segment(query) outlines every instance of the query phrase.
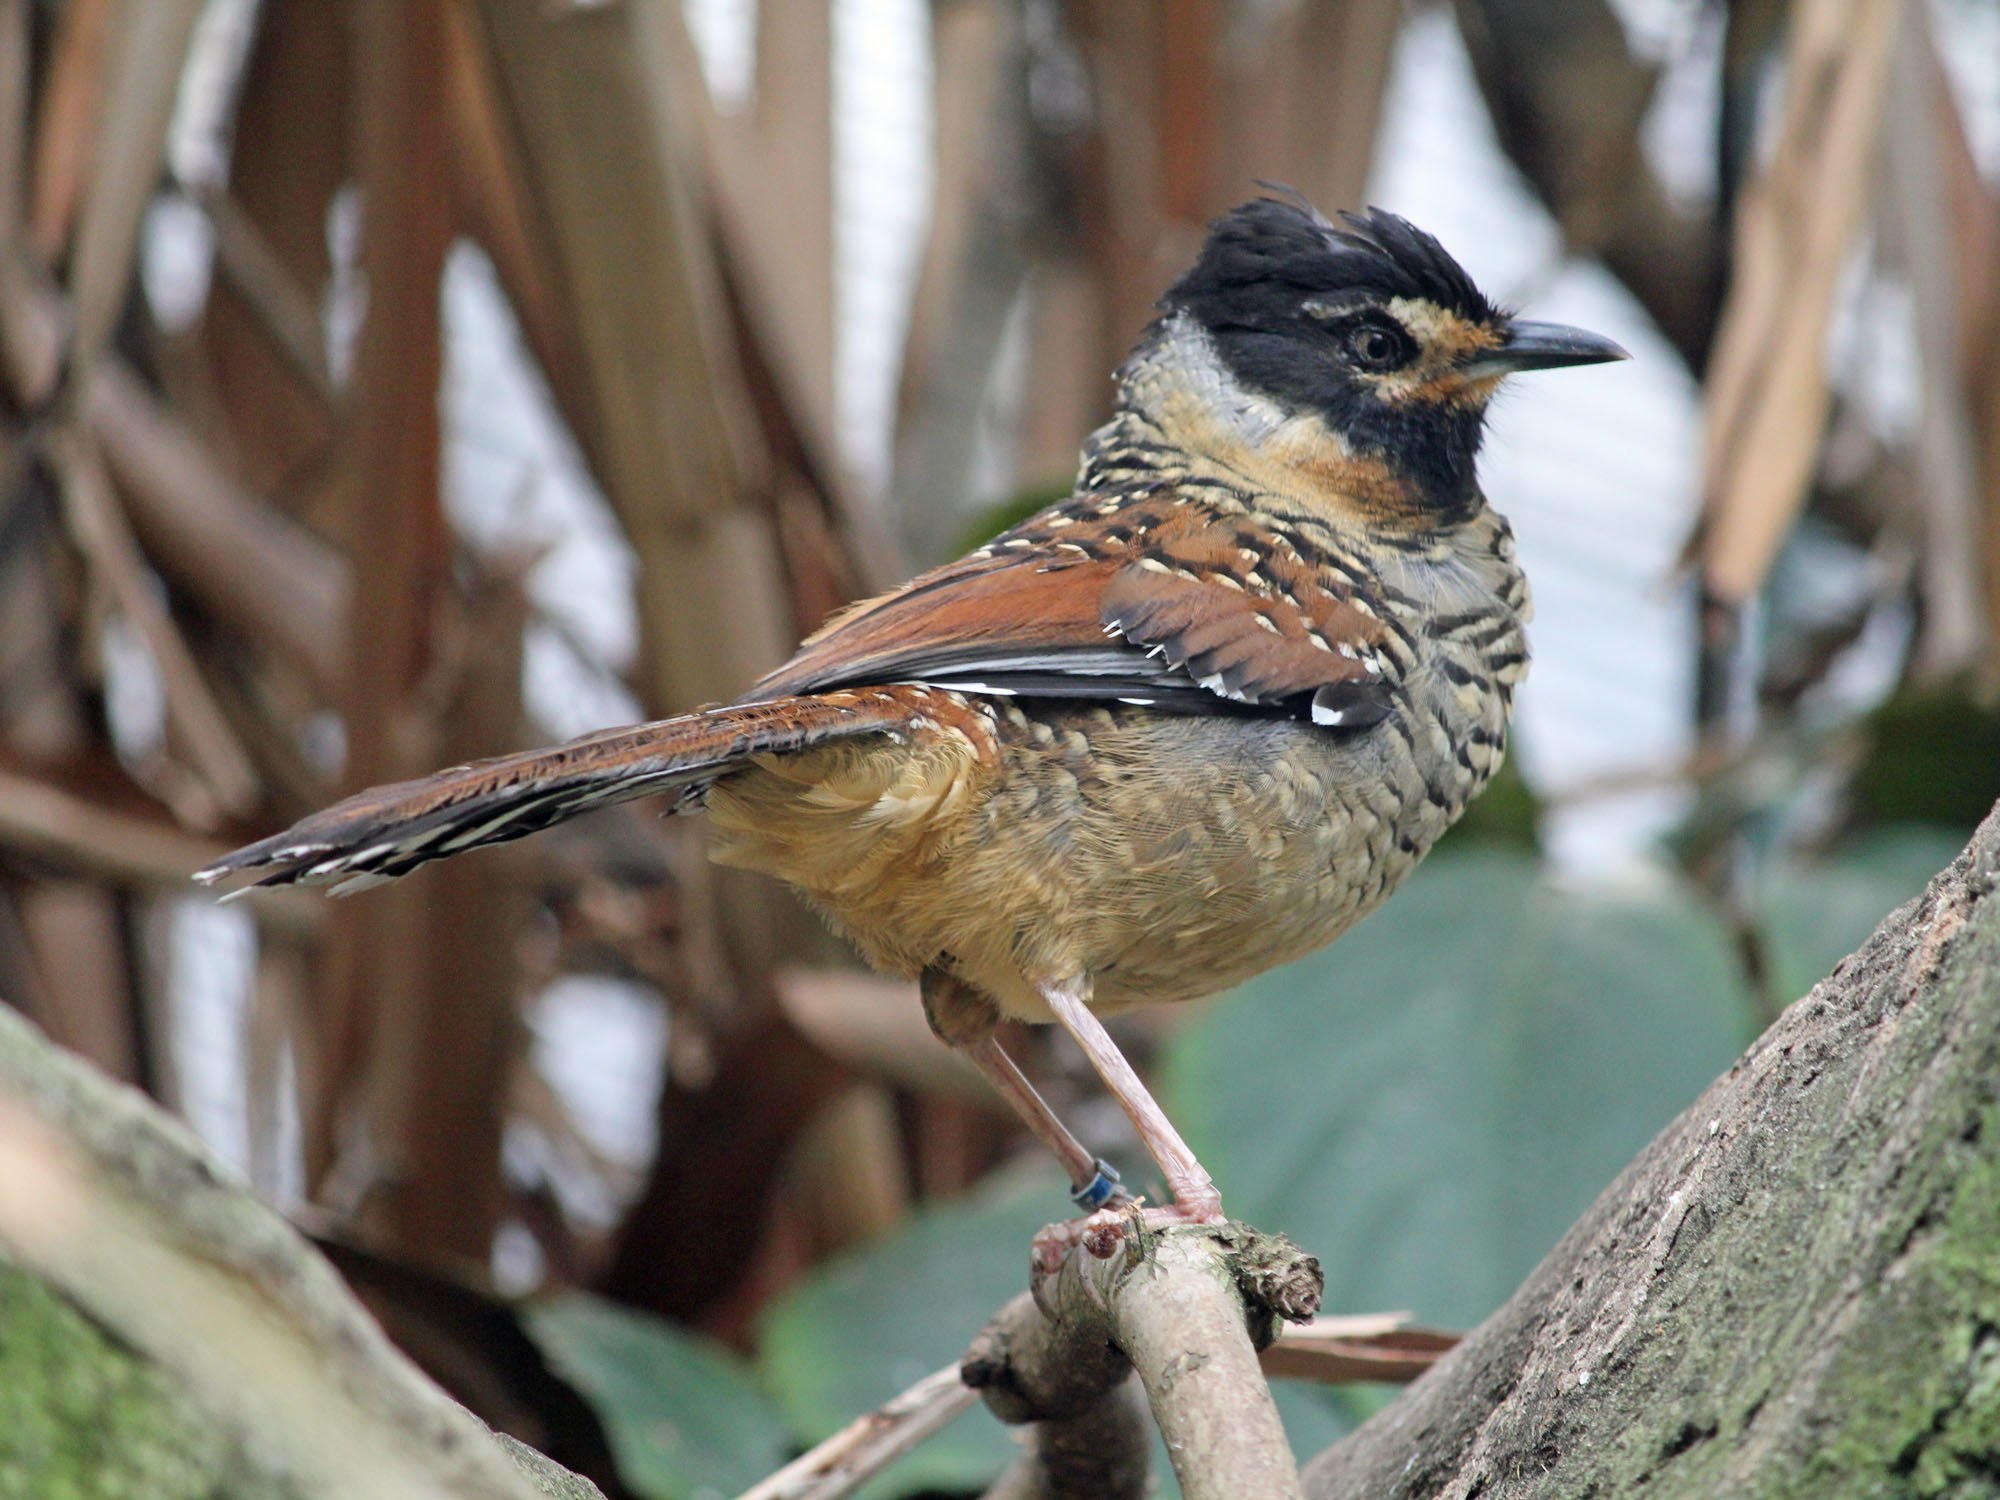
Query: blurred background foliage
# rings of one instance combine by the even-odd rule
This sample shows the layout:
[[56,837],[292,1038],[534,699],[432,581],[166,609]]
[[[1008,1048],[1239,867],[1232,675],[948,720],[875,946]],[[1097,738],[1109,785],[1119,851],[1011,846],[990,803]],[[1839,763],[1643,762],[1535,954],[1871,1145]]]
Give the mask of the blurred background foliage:
[[[185,873],[353,787],[731,694],[839,603],[958,549],[1062,491],[1120,357],[1211,216],[1270,179],[1330,209],[1378,200],[1435,230],[1497,296],[1619,336],[1639,361],[1518,391],[1495,417],[1487,486],[1516,522],[1543,612],[1512,768],[1401,896],[1336,948],[1215,1002],[1130,1018],[1127,1033],[1243,1215],[1325,1258],[1333,1307],[1470,1325],[1495,1305],[1642,1143],[1950,854],[2000,790],[2000,12],[1969,0],[330,0],[0,0],[0,999],[173,1108],[318,1237],[402,1345],[480,1414],[624,1495],[723,1494],[945,1361],[1023,1280],[1026,1235],[1065,1208],[1057,1178],[924,1030],[913,991],[863,975],[784,894],[706,866],[701,828],[626,809],[342,904],[283,894],[219,910]],[[1008,1450],[980,1415],[913,1457],[878,1492],[975,1491]],[[1028,1036],[1034,1071],[1102,1151],[1136,1157],[1074,1056]],[[1300,1448],[1315,1449],[1375,1397],[1286,1391]]]

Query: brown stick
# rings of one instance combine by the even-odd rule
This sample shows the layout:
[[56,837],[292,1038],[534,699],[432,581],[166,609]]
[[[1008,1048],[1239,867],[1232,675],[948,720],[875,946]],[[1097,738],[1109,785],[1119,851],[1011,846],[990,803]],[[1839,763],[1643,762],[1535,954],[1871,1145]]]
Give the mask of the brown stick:
[[1261,1352],[1260,1363],[1267,1377],[1325,1384],[1365,1382],[1402,1383],[1416,1379],[1459,1342],[1459,1335],[1408,1326],[1406,1313],[1322,1317],[1300,1327],[1287,1327],[1279,1341]]
[[113,357],[96,363],[81,392],[82,412],[127,503],[132,526],[152,562],[221,622],[268,647],[302,670],[322,697],[334,697],[344,688],[346,624],[351,588],[347,567],[337,554],[224,473],[203,443]]
[[220,814],[241,814],[254,805],[260,788],[255,770],[219,706],[186,640],[162,599],[149,587],[146,560],[115,495],[102,453],[86,431],[68,425],[50,432],[46,446],[60,479],[65,514],[73,540],[109,601],[145,641],[165,684],[168,731],[201,781],[198,788],[182,787],[175,810],[196,827],[212,827]]

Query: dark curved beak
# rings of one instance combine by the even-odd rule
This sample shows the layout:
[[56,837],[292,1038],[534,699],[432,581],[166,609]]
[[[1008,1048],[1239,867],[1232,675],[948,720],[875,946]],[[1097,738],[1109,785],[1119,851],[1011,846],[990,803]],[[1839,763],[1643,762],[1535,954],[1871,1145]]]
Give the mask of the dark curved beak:
[[1574,327],[1552,323],[1517,320],[1509,325],[1506,341],[1498,348],[1476,358],[1465,369],[1465,374],[1474,378],[1510,374],[1515,372],[1625,360],[1631,357],[1625,349],[1608,338]]

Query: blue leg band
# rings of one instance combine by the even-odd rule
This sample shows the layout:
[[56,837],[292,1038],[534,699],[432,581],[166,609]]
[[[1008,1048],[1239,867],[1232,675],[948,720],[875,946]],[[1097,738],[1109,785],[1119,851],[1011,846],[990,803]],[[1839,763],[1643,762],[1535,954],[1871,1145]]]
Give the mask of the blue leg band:
[[1087,1211],[1093,1211],[1103,1206],[1119,1191],[1120,1177],[1116,1169],[1100,1158],[1094,1161],[1095,1175],[1087,1184],[1073,1189],[1070,1196],[1075,1204]]

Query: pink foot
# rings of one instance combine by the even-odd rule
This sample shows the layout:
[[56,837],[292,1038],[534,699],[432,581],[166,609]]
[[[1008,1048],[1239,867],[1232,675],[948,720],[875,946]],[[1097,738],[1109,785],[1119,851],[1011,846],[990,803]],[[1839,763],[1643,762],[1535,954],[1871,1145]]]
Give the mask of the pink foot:
[[1148,1227],[1162,1228],[1177,1224],[1194,1225],[1220,1224],[1226,1221],[1219,1192],[1205,1179],[1199,1187],[1183,1187],[1176,1191],[1173,1201],[1167,1205],[1145,1210]]
[[1080,1247],[1096,1259],[1108,1259],[1119,1252],[1127,1234],[1137,1227],[1155,1231],[1177,1227],[1225,1223],[1219,1195],[1211,1191],[1164,1205],[1146,1206],[1143,1199],[1121,1196],[1120,1200],[1083,1217],[1048,1225],[1036,1234],[1031,1245],[1031,1266],[1036,1275],[1052,1275],[1070,1253]]

